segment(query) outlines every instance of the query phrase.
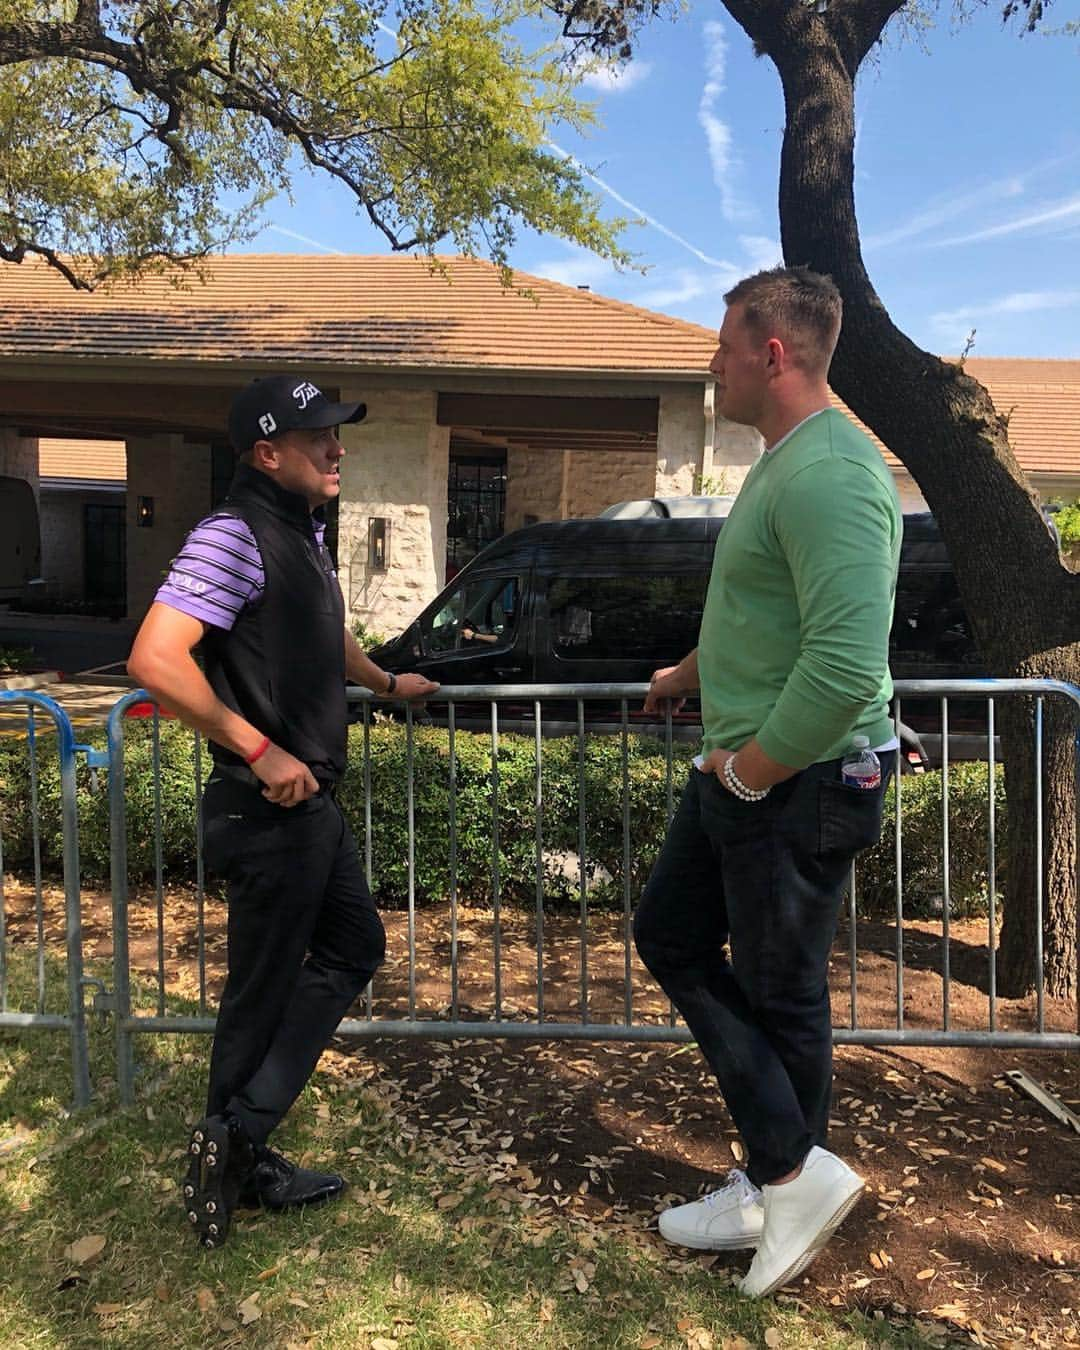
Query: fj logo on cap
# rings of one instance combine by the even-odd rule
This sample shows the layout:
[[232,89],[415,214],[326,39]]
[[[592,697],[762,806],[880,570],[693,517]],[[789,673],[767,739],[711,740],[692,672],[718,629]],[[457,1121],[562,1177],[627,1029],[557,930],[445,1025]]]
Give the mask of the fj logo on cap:
[[277,430],[277,424],[272,414],[266,413],[259,417],[259,425],[261,430],[265,436],[270,436],[273,432]]
[[300,410],[304,410],[312,399],[322,396],[320,390],[309,382],[304,382],[293,389],[293,397],[297,400]]

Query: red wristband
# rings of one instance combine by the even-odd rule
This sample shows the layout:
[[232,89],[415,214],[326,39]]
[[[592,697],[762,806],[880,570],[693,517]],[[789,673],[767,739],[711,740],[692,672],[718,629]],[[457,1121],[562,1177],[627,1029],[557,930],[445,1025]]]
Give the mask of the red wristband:
[[245,757],[245,763],[250,766],[254,764],[259,758],[263,756],[270,746],[271,742],[269,736],[265,736],[260,744],[250,755]]

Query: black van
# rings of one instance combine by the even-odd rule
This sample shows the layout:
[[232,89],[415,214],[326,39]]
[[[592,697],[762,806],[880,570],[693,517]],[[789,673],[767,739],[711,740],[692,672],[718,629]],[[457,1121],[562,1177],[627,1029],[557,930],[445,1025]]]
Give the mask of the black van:
[[[373,659],[387,671],[416,670],[446,685],[534,683],[547,684],[646,682],[655,669],[675,663],[695,646],[716,539],[724,521],[722,514],[696,517],[594,518],[542,523],[519,529],[492,543],[470,562],[404,633],[372,653]],[[893,678],[973,677],[982,673],[949,561],[932,515],[906,515],[890,655]],[[925,705],[923,716],[905,707],[904,722],[932,733],[936,728],[936,708]]]

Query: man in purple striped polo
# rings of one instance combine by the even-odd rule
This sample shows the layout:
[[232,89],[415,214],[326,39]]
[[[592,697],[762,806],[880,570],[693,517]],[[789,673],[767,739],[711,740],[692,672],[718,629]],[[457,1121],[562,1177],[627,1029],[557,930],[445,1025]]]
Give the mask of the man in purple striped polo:
[[[346,678],[387,697],[422,698],[439,687],[419,674],[389,675],[374,664],[344,627],[344,602],[324,540],[323,507],[339,495],[341,447],[335,428],[365,416],[364,404],[332,402],[310,381],[289,375],[258,380],[235,397],[228,430],[240,461],[223,508],[199,523],[187,538],[136,635],[128,672],[210,742],[214,763],[203,797],[204,853],[208,867],[226,879],[228,899],[228,971],[214,1037],[206,1112],[193,1129],[183,1193],[186,1213],[203,1247],[222,1245],[237,1204],[283,1209],[333,1198],[344,1188],[341,1176],[301,1169],[267,1146],[267,1139],[301,1091],[338,1023],[385,957],[385,936],[353,837],[334,796],[346,764]],[[201,647],[202,670],[192,653]]]

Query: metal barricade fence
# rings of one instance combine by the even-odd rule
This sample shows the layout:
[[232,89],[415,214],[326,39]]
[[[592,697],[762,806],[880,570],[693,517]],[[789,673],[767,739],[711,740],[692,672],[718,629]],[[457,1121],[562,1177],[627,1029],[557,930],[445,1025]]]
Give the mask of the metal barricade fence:
[[[29,831],[30,870],[32,877],[32,905],[18,904],[19,928],[33,926],[33,967],[29,993],[11,989],[16,980],[10,957],[13,945],[9,938],[9,889],[5,863],[3,826],[0,818],[0,1028],[67,1031],[71,1043],[72,1097],[76,1107],[88,1104],[91,1092],[84,995],[87,985],[101,986],[100,982],[84,976],[75,766],[77,747],[71,722],[61,707],[49,698],[28,690],[0,691],[0,710],[5,741],[15,751],[8,756],[9,773],[27,772],[29,820],[22,823]],[[63,928],[65,1011],[50,1011],[47,938],[47,909],[43,878],[43,858],[40,804],[40,733],[55,730],[59,775],[62,870],[64,895]],[[12,1000],[33,1005],[33,1011],[17,1011],[11,1007]],[[25,746],[25,762],[17,765],[18,747]],[[18,713],[25,708],[25,721]]]
[[[434,786],[421,770],[433,757],[419,754],[417,714],[398,704],[386,725],[370,695],[354,690],[362,749],[358,803],[351,818],[377,899],[380,869],[405,868],[401,911],[384,911],[394,947],[405,952],[375,977],[359,1012],[339,1027],[343,1036],[490,1037],[576,1040],[685,1041],[690,1036],[640,965],[632,945],[633,864],[645,840],[636,836],[632,820],[630,744],[645,685],[522,686],[444,687],[427,707],[440,709],[439,790],[445,805],[445,892],[427,905],[417,886],[426,859],[418,854],[418,813]],[[1072,716],[1073,748],[1080,783],[1080,688],[1050,680],[897,681],[896,730],[910,700],[932,698],[941,716],[941,902],[938,973],[905,969],[917,935],[905,914],[903,817],[906,780],[897,774],[894,793],[895,869],[892,952],[859,947],[859,867],[853,869],[847,907],[847,990],[834,988],[834,1014],[847,1003],[846,1024],[834,1027],[837,1043],[1080,1048],[1080,1030],[1047,1024],[1042,964],[1044,699],[1063,699]],[[213,1031],[210,986],[222,975],[223,909],[204,884],[197,810],[194,875],[170,877],[170,885],[195,884],[194,902],[177,921],[169,919],[162,848],[161,723],[155,708],[149,720],[153,815],[138,826],[153,829],[153,895],[135,908],[154,957],[147,974],[153,987],[153,1012],[132,1009],[124,740],[125,715],[148,698],[141,690],[120,700],[109,718],[109,789],[111,795],[115,1026],[119,1088],[126,1100],[133,1089],[133,1038],[137,1033]],[[995,986],[995,930],[1000,906],[996,876],[1000,856],[995,809],[995,701],[1016,696],[1034,700],[1036,971],[1034,1005],[1003,1017]],[[955,1011],[951,964],[949,699],[977,699],[984,703],[987,776],[987,994],[978,1013]],[[586,761],[595,722],[585,712],[599,703],[607,707],[604,730],[618,766],[621,848],[606,879],[607,905],[601,909],[590,902],[600,871],[589,851],[598,826],[587,810],[596,770]],[[386,857],[376,847],[385,804],[374,797],[372,764],[376,737],[380,746],[404,742],[404,827]],[[563,801],[563,851],[552,853],[545,830],[552,812],[544,768],[560,732],[574,737],[576,836],[567,850],[567,802]],[[668,715],[654,744],[656,756],[643,790],[671,816],[689,755]],[[511,816],[523,817],[532,833],[533,874],[530,905],[523,909],[521,876],[511,905],[505,892],[504,840]],[[868,1025],[859,1007],[860,962],[894,962],[893,1016]],[[476,819],[476,791],[463,783],[462,722],[483,725],[486,806],[483,820]],[[510,714],[516,727],[529,729],[533,750],[531,790],[526,794],[520,772],[507,790],[501,753]],[[196,967],[185,994],[197,1010],[179,1011],[167,954],[166,923],[174,949],[183,946]],[[483,894],[476,894],[476,835],[481,830],[489,847]],[[193,738],[196,785],[204,776],[206,749]],[[561,878],[562,906],[548,904],[553,875]],[[933,922],[916,933],[925,949]],[[536,973],[522,989],[525,960]],[[461,890],[466,870],[474,890]],[[477,929],[489,929],[478,950]]]

